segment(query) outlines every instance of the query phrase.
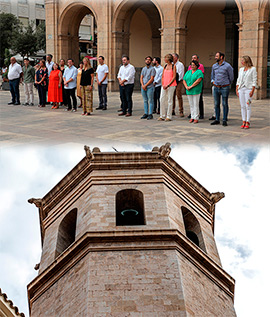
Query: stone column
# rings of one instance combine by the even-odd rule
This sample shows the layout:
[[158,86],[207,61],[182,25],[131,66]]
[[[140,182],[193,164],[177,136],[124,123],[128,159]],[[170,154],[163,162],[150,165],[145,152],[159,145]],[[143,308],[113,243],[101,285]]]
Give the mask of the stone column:
[[269,23],[266,21],[259,21],[258,26],[258,50],[257,48],[258,56],[257,65],[258,81],[258,85],[259,89],[257,92],[257,96],[259,99],[266,98],[267,96],[267,68],[268,46],[268,41]]
[[187,28],[185,27],[178,27],[175,29],[176,39],[176,51],[179,55],[180,57],[180,61],[182,61],[185,65],[186,57],[186,44]]
[[58,56],[58,52],[57,48],[58,40],[57,34],[58,30],[58,25],[57,20],[58,22],[57,11],[58,3],[55,2],[55,0],[46,0],[45,12],[46,16],[46,53],[52,54],[54,60],[57,60]]

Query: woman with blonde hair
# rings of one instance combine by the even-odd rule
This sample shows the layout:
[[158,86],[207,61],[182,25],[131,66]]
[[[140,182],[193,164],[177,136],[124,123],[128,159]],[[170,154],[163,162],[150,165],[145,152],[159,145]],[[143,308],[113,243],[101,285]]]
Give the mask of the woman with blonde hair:
[[250,127],[251,107],[251,101],[256,87],[257,79],[257,74],[256,69],[253,65],[251,58],[248,56],[243,56],[241,60],[242,68],[240,68],[238,77],[236,85],[236,93],[239,98],[241,109],[242,119],[243,123],[241,127],[243,129],[247,129]]
[[83,66],[81,76],[80,86],[81,92],[81,97],[82,101],[83,111],[82,115],[90,115],[93,110],[93,90],[94,74],[94,70],[91,66],[90,61],[86,56],[83,60]]
[[[172,119],[173,96],[177,85],[176,78],[176,67],[173,63],[173,58],[172,54],[167,54],[164,59],[166,64],[165,65],[162,76],[162,85],[160,101],[160,116],[159,121],[171,121]],[[168,102],[167,115],[166,112],[166,100]]]

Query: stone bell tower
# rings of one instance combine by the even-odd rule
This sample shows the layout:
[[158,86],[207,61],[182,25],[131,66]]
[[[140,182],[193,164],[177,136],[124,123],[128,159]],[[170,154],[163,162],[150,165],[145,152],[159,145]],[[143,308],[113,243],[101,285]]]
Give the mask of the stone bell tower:
[[214,237],[214,226],[215,204],[224,197],[223,193],[210,193],[170,157],[170,143],[159,148],[155,147],[151,152],[121,152],[105,153],[96,148],[90,151],[89,147],[85,147],[86,155],[54,188],[41,199],[30,199],[39,209],[42,244],[42,253],[38,275],[28,286],[28,296],[31,316],[204,316],[236,316],[233,305],[234,291],[234,279],[222,269]]

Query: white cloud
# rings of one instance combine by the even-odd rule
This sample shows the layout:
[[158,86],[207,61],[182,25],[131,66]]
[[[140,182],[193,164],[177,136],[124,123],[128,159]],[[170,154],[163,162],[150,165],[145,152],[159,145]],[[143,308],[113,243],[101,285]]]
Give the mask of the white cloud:
[[[263,316],[266,310],[268,288],[269,272],[265,245],[268,240],[269,208],[267,200],[269,195],[268,191],[269,169],[269,148],[243,149],[243,153],[238,149],[230,148],[222,149],[217,147],[177,146],[171,151],[171,156],[198,181],[211,192],[223,191],[226,197],[217,204],[216,214],[215,234],[218,248],[224,269],[236,279],[235,305],[238,317]],[[45,148],[17,148],[2,150],[1,154],[0,215],[0,286],[19,308],[23,312],[28,313],[26,286],[37,274],[33,269],[34,265],[39,262],[41,249],[40,242],[39,221],[36,207],[27,203],[27,199],[34,197],[42,197],[74,167],[84,156],[83,146],[72,144]],[[117,146],[117,151],[144,151],[146,147],[134,146]],[[111,147],[101,147],[101,151],[114,151]],[[250,157],[245,159],[245,152]]]

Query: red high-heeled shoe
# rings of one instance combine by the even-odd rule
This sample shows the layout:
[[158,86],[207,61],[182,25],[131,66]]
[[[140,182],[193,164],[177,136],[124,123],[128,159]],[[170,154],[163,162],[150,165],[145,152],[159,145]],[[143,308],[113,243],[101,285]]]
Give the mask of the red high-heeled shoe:
[[242,123],[241,128],[242,129],[245,127],[246,121],[243,121],[243,125]]

